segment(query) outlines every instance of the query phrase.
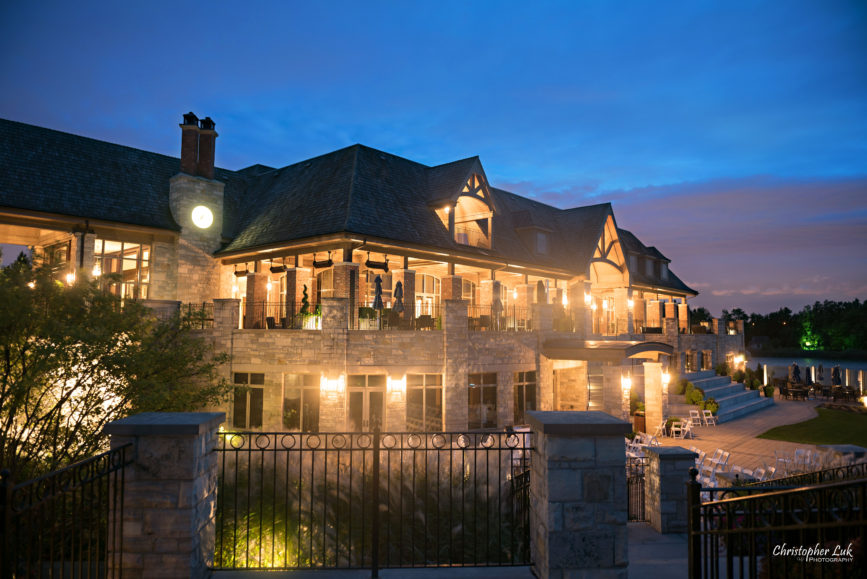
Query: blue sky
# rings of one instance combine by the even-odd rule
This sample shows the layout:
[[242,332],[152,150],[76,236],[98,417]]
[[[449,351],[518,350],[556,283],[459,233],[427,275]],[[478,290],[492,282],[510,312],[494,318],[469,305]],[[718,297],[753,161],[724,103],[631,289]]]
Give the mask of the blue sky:
[[827,0],[811,2],[315,2],[155,2],[3,3],[0,10],[0,116],[178,156],[180,115],[188,110],[214,118],[218,128],[217,164],[234,169],[257,163],[280,166],[359,142],[432,165],[478,154],[492,184],[562,207],[612,201],[618,222],[672,259],[672,269],[702,293],[694,302],[717,312],[734,307],[765,313],[786,305],[796,310],[818,299],[867,299],[867,19],[867,2]]

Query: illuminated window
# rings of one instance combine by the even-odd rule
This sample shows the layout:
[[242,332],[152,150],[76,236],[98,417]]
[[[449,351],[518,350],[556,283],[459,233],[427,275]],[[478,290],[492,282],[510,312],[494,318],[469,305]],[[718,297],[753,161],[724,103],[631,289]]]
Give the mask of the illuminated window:
[[442,374],[406,374],[406,423],[408,431],[437,431],[442,429],[443,383]]
[[137,299],[147,299],[150,277],[151,245],[118,241],[96,238],[94,246],[94,271],[100,274],[104,287],[122,298]]
[[536,410],[536,396],[537,384],[535,371],[529,371],[515,373],[514,394],[514,424],[526,424],[525,412],[529,410]]
[[369,432],[381,428],[385,421],[385,411],[386,375],[373,374],[369,375],[361,374],[349,374],[347,378],[347,404],[348,430],[355,432]]
[[428,274],[417,274],[415,282],[416,284],[415,292],[416,308],[415,316],[418,317],[422,315],[436,315],[436,306],[440,303],[441,285],[439,278]]
[[283,409],[283,427],[288,430],[308,432],[319,432],[320,401],[320,380],[318,376],[310,374],[285,374]]
[[468,301],[470,305],[476,305],[476,285],[474,282],[464,279],[462,282],[462,299]]
[[261,428],[263,423],[263,413],[264,389],[255,385],[264,385],[264,373],[234,373],[234,399],[232,415],[232,425],[236,428]]
[[490,203],[490,193],[483,176],[474,173],[467,181],[455,206],[454,213],[454,238],[457,243],[478,247],[491,248],[491,229],[493,212]]
[[480,374],[469,374],[468,379],[468,428],[472,429],[491,428],[497,428],[497,373],[482,373]]
[[316,274],[317,286],[317,303],[321,303],[321,299],[324,298],[334,297],[333,269],[327,269]]

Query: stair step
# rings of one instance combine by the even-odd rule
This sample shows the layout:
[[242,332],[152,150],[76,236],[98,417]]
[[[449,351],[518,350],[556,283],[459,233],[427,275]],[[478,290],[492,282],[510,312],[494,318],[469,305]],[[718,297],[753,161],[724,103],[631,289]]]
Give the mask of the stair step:
[[749,404],[760,397],[758,391],[741,391],[743,392],[721,398],[714,398],[719,405],[720,412],[725,411]]
[[760,397],[751,403],[724,411],[720,411],[717,416],[718,423],[727,422],[761,410],[773,405],[774,403],[773,399]]
[[716,377],[716,374],[714,370],[706,370],[704,371],[685,373],[681,376],[694,383],[697,380],[699,380]]

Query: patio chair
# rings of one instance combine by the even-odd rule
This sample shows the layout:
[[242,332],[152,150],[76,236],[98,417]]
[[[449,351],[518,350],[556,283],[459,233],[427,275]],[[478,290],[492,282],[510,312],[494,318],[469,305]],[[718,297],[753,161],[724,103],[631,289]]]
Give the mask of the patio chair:
[[684,438],[684,432],[688,423],[682,422],[673,422],[670,427],[671,431],[671,438]]
[[758,467],[753,473],[753,477],[758,481],[761,482],[765,480],[766,478],[766,469],[762,467]]
[[653,437],[656,438],[665,436],[665,425],[666,421],[664,418],[656,428],[654,432]]
[[715,426],[717,425],[717,417],[713,415],[712,410],[703,410],[703,417],[705,425],[710,426],[712,425]]
[[774,467],[777,472],[781,472],[784,476],[789,474],[790,466],[792,462],[792,458],[781,452],[777,450],[774,450],[775,459],[775,463]]
[[702,426],[702,420],[701,415],[699,410],[690,410],[689,413],[690,413],[689,422],[691,427],[695,427]]

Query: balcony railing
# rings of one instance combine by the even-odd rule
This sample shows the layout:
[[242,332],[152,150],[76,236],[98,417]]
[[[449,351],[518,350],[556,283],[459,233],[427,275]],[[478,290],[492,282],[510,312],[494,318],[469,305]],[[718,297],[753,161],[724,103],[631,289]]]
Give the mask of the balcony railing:
[[290,315],[287,311],[286,304],[282,302],[257,302],[248,305],[243,312],[244,318],[242,327],[246,329],[303,329],[314,330],[321,329],[321,316],[318,305],[308,305],[308,313],[297,312]]
[[364,330],[442,330],[442,313],[440,304],[426,304],[418,306],[415,312],[407,311],[400,313],[390,309],[385,309],[378,311],[370,307],[359,307],[353,329]]
[[529,308],[513,306],[496,307],[489,305],[468,306],[468,327],[470,331],[529,331],[533,329],[531,313]]

